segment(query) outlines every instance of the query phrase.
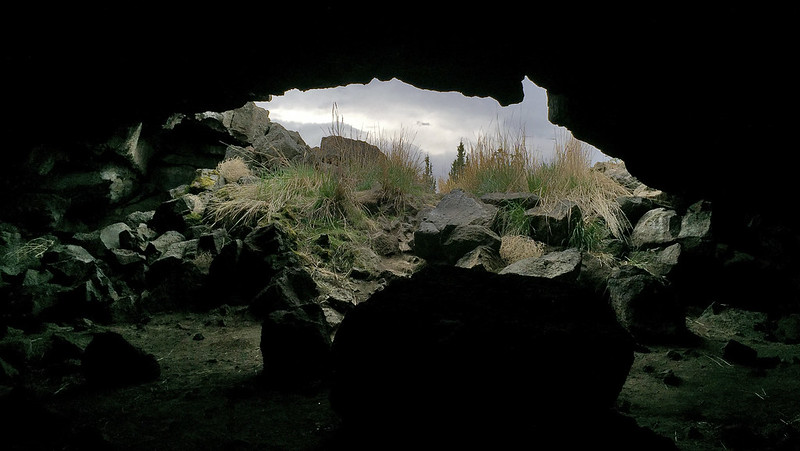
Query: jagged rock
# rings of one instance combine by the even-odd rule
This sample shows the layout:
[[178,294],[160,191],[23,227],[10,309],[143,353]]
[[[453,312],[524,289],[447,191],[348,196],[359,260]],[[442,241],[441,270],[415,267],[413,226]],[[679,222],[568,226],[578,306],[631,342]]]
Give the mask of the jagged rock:
[[204,234],[199,237],[197,244],[198,252],[207,252],[213,255],[218,255],[226,244],[232,240],[225,229],[215,229],[209,233]]
[[486,271],[497,272],[503,268],[504,262],[499,253],[499,250],[494,247],[485,245],[480,245],[467,253],[456,262],[455,266],[468,269],[473,268],[481,269]]
[[353,161],[374,164],[385,160],[386,156],[378,147],[361,140],[357,140],[340,136],[334,135],[321,138],[320,147],[311,156],[316,164],[320,163],[334,165],[338,165],[343,161]]
[[282,388],[303,389],[312,388],[328,378],[330,370],[330,350],[331,346],[330,331],[321,307],[313,303],[307,303],[289,310],[277,310],[270,313],[263,322],[260,345],[263,361],[262,379],[268,386],[277,386]]
[[146,258],[140,253],[132,250],[126,249],[113,249],[111,252],[114,258],[114,262],[121,267],[129,267],[133,265],[144,265],[146,262]]
[[678,235],[678,240],[682,243],[684,247],[691,251],[700,249],[703,245],[711,240],[712,236],[712,214],[711,203],[707,201],[698,201],[688,207],[686,212],[681,219],[680,231]]
[[414,233],[414,252],[420,257],[434,261],[442,261],[454,263],[468,252],[480,245],[489,245],[498,249],[500,245],[500,238],[489,228],[497,207],[487,205],[468,195],[463,190],[454,190],[442,198],[435,208],[421,214],[420,225]]
[[454,228],[441,245],[442,259],[450,263],[454,263],[471,251],[481,246],[486,246],[498,253],[501,245],[501,239],[497,234],[487,227],[479,225],[462,225]]
[[605,161],[596,163],[592,169],[604,174],[611,179],[615,181],[629,190],[633,191],[643,185],[638,179],[630,174],[626,167],[624,162],[618,160],[614,161]]
[[160,367],[155,357],[134,346],[118,333],[112,332],[96,333],[92,340],[87,346],[83,355],[81,363],[82,371],[88,383],[94,386],[111,387],[116,387],[139,384],[154,381],[160,376]]
[[643,215],[636,225],[631,233],[630,239],[633,246],[641,248],[654,247],[668,245],[676,241],[680,233],[681,219],[677,214],[675,210],[670,210],[660,207],[649,211]]
[[507,266],[500,271],[500,274],[513,274],[530,277],[564,281],[575,281],[580,271],[582,258],[581,253],[578,249],[572,248],[562,251],[551,252],[538,257],[533,257],[520,260]]
[[264,318],[271,313],[278,310],[292,310],[306,304],[313,303],[320,294],[316,283],[305,269],[299,268],[285,268],[273,277],[265,288],[254,297],[250,304],[250,311],[259,318]]
[[678,264],[682,251],[681,243],[674,243],[664,248],[654,248],[635,251],[631,252],[628,258],[652,274],[661,277],[667,277]]
[[553,245],[560,246],[567,244],[576,225],[582,221],[582,213],[577,203],[566,200],[562,200],[548,207],[538,206],[528,210],[524,213],[529,220],[533,239]]
[[539,203],[541,199],[538,195],[532,193],[522,192],[518,192],[516,193],[488,193],[480,197],[480,200],[485,203],[499,207],[507,207],[513,205],[518,205],[525,209],[530,209],[536,207]]
[[[388,436],[396,450],[422,441],[434,447],[482,447],[497,448],[520,443],[551,443],[556,440],[563,445],[617,445],[631,437],[609,413],[633,363],[633,350],[629,335],[619,326],[603,299],[581,289],[552,281],[437,265],[425,268],[409,279],[398,279],[346,314],[333,342],[331,404],[341,416],[347,442],[354,447],[386,443]],[[574,412],[581,411],[582,419],[576,423]],[[579,349],[582,359],[573,358]]]
[[631,224],[636,224],[645,213],[656,207],[652,199],[638,196],[619,196],[616,200],[619,205],[622,212]]
[[614,266],[613,262],[599,258],[594,252],[581,252],[581,264],[576,282],[580,286],[599,294],[605,294],[607,287],[608,280],[616,267]]
[[174,244],[180,242],[185,241],[185,236],[179,232],[172,230],[168,230],[153,240],[148,243],[144,251],[149,260],[153,261],[158,258]]
[[55,276],[55,282],[61,284],[70,285],[78,281],[84,280],[91,276],[96,268],[96,260],[85,248],[75,245],[68,244],[55,246],[43,254],[42,261],[50,272]]
[[131,232],[131,228],[124,222],[119,222],[107,226],[100,230],[100,235],[99,237],[105,249],[109,251],[111,250],[120,248],[120,234],[124,232]]
[[153,218],[156,210],[149,210],[147,211],[136,211],[129,213],[126,217],[124,222],[129,225],[132,229],[136,229],[142,224],[148,224]]
[[288,161],[297,161],[302,159],[306,154],[310,152],[310,148],[304,141],[298,132],[288,130],[281,125],[274,122],[270,124],[269,129],[265,135],[254,138],[252,142],[252,146],[255,154],[260,162],[268,167]]
[[186,194],[177,198],[161,203],[155,211],[151,224],[154,229],[162,233],[171,230],[175,230],[185,235],[190,226],[193,225],[201,219],[202,215],[205,210],[205,206],[200,197],[192,194]]
[[662,279],[632,265],[626,265],[614,271],[608,282],[608,292],[611,305],[615,312],[619,323],[637,339],[643,341],[659,341],[678,340],[686,338],[685,312],[676,299],[674,291],[671,286]]

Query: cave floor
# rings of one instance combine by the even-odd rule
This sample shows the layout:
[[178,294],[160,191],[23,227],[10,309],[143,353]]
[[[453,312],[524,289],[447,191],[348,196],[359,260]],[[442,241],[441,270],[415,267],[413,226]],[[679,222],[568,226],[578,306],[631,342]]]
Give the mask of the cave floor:
[[[79,449],[78,439],[107,445],[111,449],[150,450],[210,449],[327,450],[340,422],[336,414],[331,410],[326,389],[305,393],[290,393],[263,388],[256,382],[262,367],[259,347],[261,323],[240,312],[226,315],[175,313],[155,315],[147,325],[116,325],[107,327],[158,358],[162,371],[158,381],[119,389],[89,390],[77,371],[56,377],[51,373],[31,374],[27,383],[57,418],[67,419],[71,443],[61,449]],[[618,410],[635,418],[637,423],[674,440],[680,450],[759,449],[797,449],[777,447],[781,443],[797,444],[800,437],[800,347],[770,342],[752,327],[758,314],[730,309],[720,314],[686,318],[688,326],[701,340],[691,347],[649,346],[649,352],[637,352],[632,369],[618,399]],[[757,349],[761,357],[779,356],[783,362],[773,369],[761,370],[735,365],[722,359],[722,346],[731,338]],[[89,331],[73,333],[88,335]]]

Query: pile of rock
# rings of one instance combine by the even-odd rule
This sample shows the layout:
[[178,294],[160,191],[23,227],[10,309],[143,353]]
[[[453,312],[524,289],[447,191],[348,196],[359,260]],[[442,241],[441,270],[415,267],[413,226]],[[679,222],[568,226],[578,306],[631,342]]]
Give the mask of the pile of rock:
[[[583,219],[577,204],[564,200],[546,209],[539,205],[537,195],[521,193],[494,193],[478,199],[458,189],[445,195],[436,207],[421,214],[419,227],[414,236],[414,251],[429,262],[470,268],[477,267],[501,274],[517,274],[539,279],[557,280],[581,285],[608,296],[620,323],[639,340],[673,340],[686,336],[685,319],[686,297],[693,291],[691,287],[698,280],[678,267],[686,261],[695,263],[712,257],[714,248],[711,232],[711,204],[701,200],[679,212],[665,202],[674,199],[654,190],[646,191],[639,186],[639,195],[619,198],[619,206],[635,224],[626,236],[616,238],[609,235],[603,242],[599,253],[569,246],[570,237]],[[543,254],[516,261],[503,261],[499,254],[501,239],[493,228],[493,222],[499,207],[512,202],[522,205],[530,225],[530,238],[543,242],[546,250]],[[626,183],[632,184],[636,180],[625,176]],[[621,178],[625,174],[617,168],[615,174]]]

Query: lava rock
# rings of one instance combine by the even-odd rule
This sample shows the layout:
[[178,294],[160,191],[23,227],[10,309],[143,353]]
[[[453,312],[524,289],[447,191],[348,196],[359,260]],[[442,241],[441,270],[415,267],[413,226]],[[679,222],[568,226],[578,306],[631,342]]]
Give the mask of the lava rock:
[[160,375],[160,367],[155,357],[134,346],[118,333],[112,332],[102,332],[94,335],[93,339],[87,346],[81,361],[82,371],[89,385],[105,387],[117,387],[144,383],[156,380]]

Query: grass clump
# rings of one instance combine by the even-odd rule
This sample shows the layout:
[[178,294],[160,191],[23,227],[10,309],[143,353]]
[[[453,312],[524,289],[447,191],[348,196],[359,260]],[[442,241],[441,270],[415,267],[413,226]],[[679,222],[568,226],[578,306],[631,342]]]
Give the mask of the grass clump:
[[[335,271],[343,272],[354,259],[345,250],[369,244],[369,233],[374,231],[379,215],[402,215],[418,201],[434,195],[424,177],[423,159],[406,133],[387,139],[371,140],[380,150],[380,155],[359,151],[348,152],[346,148],[338,151],[334,159],[323,160],[308,158],[298,162],[279,158],[280,163],[271,168],[260,168],[260,175],[256,183],[229,183],[217,190],[208,207],[207,220],[230,229],[258,227],[276,221],[286,224],[296,233],[298,245],[297,252],[315,264],[331,266]],[[240,180],[248,174],[246,161],[232,159],[221,164],[217,169],[227,181]],[[332,136],[343,136],[343,121],[334,110],[334,121],[331,128]],[[318,239],[324,235],[331,243],[327,246],[319,246]],[[377,203],[379,208],[367,209],[367,201]],[[356,145],[351,138],[340,142]],[[362,195],[368,191],[376,196]]]
[[[604,174],[591,169],[590,147],[567,133],[556,140],[555,155],[550,161],[537,161],[525,141],[524,131],[514,133],[498,129],[494,135],[483,135],[470,145],[464,164],[455,176],[439,182],[440,190],[445,193],[457,188],[470,192],[478,196],[492,192],[531,192],[540,196],[540,208],[552,208],[564,199],[575,202],[581,210],[583,222],[576,227],[570,240],[570,244],[588,250],[595,249],[601,240],[610,235],[622,240],[631,226],[616,200],[619,196],[631,194],[627,189]],[[496,229],[502,234],[527,234],[524,209],[511,206],[501,210],[495,222]]]

